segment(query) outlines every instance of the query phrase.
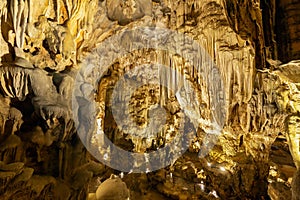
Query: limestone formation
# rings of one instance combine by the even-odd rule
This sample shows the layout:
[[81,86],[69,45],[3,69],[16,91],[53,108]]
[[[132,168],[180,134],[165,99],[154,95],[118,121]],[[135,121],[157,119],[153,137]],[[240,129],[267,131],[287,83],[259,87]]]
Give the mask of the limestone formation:
[[102,183],[101,183],[96,192],[96,200],[106,199],[117,200],[125,200],[129,199],[129,192],[126,185],[120,178],[116,177],[110,177],[112,178],[108,179]]
[[[238,0],[89,0],[0,0],[0,182],[0,199],[112,199],[177,199],[300,199],[299,191],[300,151],[300,48],[299,37],[300,29],[299,0],[250,0],[246,1]],[[157,171],[141,174],[119,172],[106,166],[93,157],[83,144],[90,143],[103,146],[104,134],[116,145],[129,152],[147,153],[161,149],[177,139],[183,127],[190,142],[187,152],[170,165]],[[176,37],[164,42],[176,49],[176,45],[185,43],[183,55],[163,49],[144,48],[134,50],[130,39],[140,36],[125,35],[141,27],[168,29],[187,36],[197,42],[207,54],[205,58],[192,60],[200,66],[194,66],[183,56],[193,51],[193,47]],[[90,89],[88,72],[80,74],[86,63],[98,66],[100,61],[108,62],[108,58],[118,54],[121,48],[128,50],[123,56],[115,59],[109,65],[103,76]],[[91,108],[86,98],[94,99],[96,120],[91,121],[92,117],[88,117],[78,122],[73,114],[88,113]],[[116,111],[124,125],[118,126],[112,105],[121,106],[128,102],[127,118],[120,108]],[[128,82],[127,89],[117,84],[123,77],[143,83],[137,90]],[[215,124],[222,121],[221,134],[218,138],[208,133]],[[103,156],[107,162],[119,162],[126,165],[128,158],[110,159],[109,150]],[[101,44],[119,34],[123,36],[121,40],[112,42],[101,49]],[[137,133],[140,127],[149,127],[142,137],[127,132]],[[157,67],[157,63],[170,67],[170,71],[161,73]],[[165,158],[179,152],[182,146],[169,150]],[[177,94],[163,86],[183,88]],[[203,145],[209,150],[207,155],[199,158],[198,153],[204,150]],[[98,124],[92,131],[86,130],[86,124]],[[86,131],[85,139],[81,140],[77,133],[82,130]],[[79,90],[74,90],[78,76],[81,80]],[[180,72],[184,80],[175,74],[174,70]],[[132,96],[128,96],[125,89],[133,91]],[[96,74],[102,72],[101,68],[90,73]],[[180,99],[180,93],[191,93]],[[214,62],[213,66],[206,62],[206,58]],[[161,85],[153,84],[153,80],[159,80]],[[113,93],[115,86],[119,93]],[[118,178],[110,174],[119,174]],[[116,97],[112,103],[111,97]],[[186,113],[183,106],[188,108]]]

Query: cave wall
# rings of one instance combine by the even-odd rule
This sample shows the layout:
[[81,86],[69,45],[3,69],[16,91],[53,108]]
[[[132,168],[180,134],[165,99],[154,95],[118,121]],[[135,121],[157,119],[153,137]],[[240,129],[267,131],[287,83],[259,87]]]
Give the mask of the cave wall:
[[[156,183],[153,187],[163,195],[174,198],[209,198],[216,193],[222,199],[238,198],[261,199],[268,197],[269,158],[272,145],[280,132],[286,135],[295,164],[299,167],[299,78],[298,74],[299,62],[295,61],[285,65],[280,64],[299,59],[298,20],[297,8],[300,4],[296,1],[275,1],[207,0],[203,1],[133,0],[128,1],[64,0],[45,1],[31,0],[0,0],[1,27],[0,44],[1,65],[0,70],[1,108],[0,112],[1,144],[0,153],[1,157],[0,170],[3,185],[0,191],[1,196],[7,199],[21,198],[26,199],[84,199],[88,192],[88,182],[94,176],[105,174],[108,169],[96,162],[88,153],[77,136],[71,112],[71,97],[74,78],[80,68],[80,64],[93,49],[107,38],[123,30],[141,26],[156,26],[178,31],[187,34],[195,40],[206,50],[218,67],[224,82],[226,97],[226,121],[218,143],[206,158],[199,160],[196,155],[199,149],[193,147],[170,168],[163,169],[149,175],[149,179]],[[121,58],[112,68],[113,74],[107,77],[108,82],[123,74],[117,69],[126,69],[128,61],[148,60],[152,52],[137,52],[131,57]],[[97,95],[106,120],[106,131],[114,134],[116,128],[105,114],[106,105],[105,98]],[[176,57],[168,57],[156,52],[157,59],[164,59],[163,63],[175,63],[175,68],[181,66]],[[102,93],[109,93],[109,84],[99,84]],[[171,172],[176,181],[165,178]],[[197,189],[200,184],[205,184],[205,191]],[[130,145],[138,146],[139,142],[132,141]],[[220,171],[218,167],[225,167],[226,171]],[[207,164],[212,163],[213,167]]]
[[283,62],[288,62],[292,60],[296,60],[299,59],[299,52],[300,48],[299,39],[299,14],[298,9],[299,11],[300,1],[276,1],[277,8],[275,21],[276,25],[275,34],[276,32],[276,40],[278,44],[278,51],[279,59]]

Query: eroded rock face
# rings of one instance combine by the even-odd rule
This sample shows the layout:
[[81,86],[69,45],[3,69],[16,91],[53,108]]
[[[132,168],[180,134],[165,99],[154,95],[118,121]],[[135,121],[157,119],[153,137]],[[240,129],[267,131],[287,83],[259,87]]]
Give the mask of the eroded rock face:
[[109,19],[117,21],[121,25],[125,25],[136,20],[140,19],[146,15],[151,16],[152,12],[152,4],[151,0],[132,0],[120,1],[107,0],[106,3],[107,15]]
[[[298,171],[291,186],[291,178],[300,165],[299,142],[300,99],[299,94],[299,42],[297,38],[299,24],[297,11],[299,1],[246,1],[236,0],[174,1],[128,0],[124,1],[68,0],[0,0],[1,29],[0,42],[0,161],[0,178],[2,182],[0,193],[4,199],[85,199],[89,193],[97,193],[90,198],[101,199],[101,195],[109,195],[106,190],[93,191],[88,185],[91,180],[98,179],[105,181],[114,171],[97,162],[89,155],[76,133],[71,107],[71,99],[75,77],[83,62],[97,46],[112,35],[137,27],[147,26],[165,28],[184,33],[199,43],[215,63],[223,80],[225,109],[224,113],[225,123],[218,142],[206,157],[199,159],[198,155],[206,128],[203,124],[196,132],[189,149],[182,157],[170,166],[152,173],[138,175],[134,174],[125,174],[121,185],[127,184],[132,199],[218,199],[246,198],[253,199],[280,198],[279,190],[285,191],[295,199],[299,198]],[[159,134],[146,138],[134,138],[124,134],[117,126],[111,114],[111,105],[109,101],[113,86],[124,73],[141,64],[152,64],[158,61],[177,70],[185,70],[187,80],[194,84],[200,102],[192,101],[190,106],[200,110],[202,116],[209,118],[209,102],[211,98],[206,90],[206,86],[188,65],[182,57],[151,49],[143,49],[127,55],[113,62],[105,76],[99,82],[95,89],[95,100],[100,111],[98,116],[102,123],[103,132],[116,144],[127,150],[141,153],[151,151],[164,146],[176,136],[180,122],[195,124],[195,120],[188,121],[181,116],[180,101],[176,95],[156,85],[147,84],[137,90],[131,98],[129,109],[134,121],[140,126],[147,124],[149,117],[149,109],[158,109],[154,105],[158,102],[166,108],[167,116],[167,127]],[[282,155],[292,155],[293,161],[282,162],[271,156],[278,141],[289,146],[290,154],[287,149]],[[84,113],[86,103],[83,100],[77,110]],[[172,84],[172,78],[165,77],[166,84]],[[121,101],[127,98],[120,93],[118,97]],[[105,55],[109,52],[105,51],[93,56]],[[272,176],[272,169],[280,174]],[[108,182],[103,182],[99,188],[104,187]],[[132,76],[142,73],[137,70]],[[293,195],[288,190],[292,186]],[[90,140],[92,136],[88,135],[86,140]],[[123,38],[124,46],[128,42]],[[288,64],[281,65],[280,61]]]
[[299,12],[296,11],[300,8],[300,1],[283,1],[283,0],[278,2],[276,16],[276,40],[278,43],[278,54],[280,59],[284,62],[289,62],[290,60],[294,60],[299,59],[300,44],[299,39]]

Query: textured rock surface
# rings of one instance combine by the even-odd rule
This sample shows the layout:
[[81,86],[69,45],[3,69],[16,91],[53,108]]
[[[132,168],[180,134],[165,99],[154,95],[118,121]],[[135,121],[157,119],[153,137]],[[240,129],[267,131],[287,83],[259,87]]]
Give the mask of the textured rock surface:
[[282,0],[278,2],[277,8],[278,8],[276,16],[276,22],[277,26],[276,31],[276,39],[278,43],[278,53],[279,57],[283,62],[287,62],[291,60],[299,59],[300,44],[299,39],[299,23],[300,19],[298,9],[299,11],[300,6],[300,2],[298,1],[286,1]]
[[115,177],[110,177],[112,178],[108,179],[101,184],[98,188],[96,192],[96,199],[99,200],[103,199],[120,200],[125,200],[129,198],[129,192],[125,183],[118,177],[114,178]]
[[[120,174],[128,188],[132,199],[215,199],[281,199],[282,195],[299,199],[300,135],[300,72],[299,14],[300,2],[296,0],[263,1],[255,0],[190,0],[186,1],[148,0],[103,1],[91,0],[0,0],[0,57],[0,177],[1,181],[0,196],[4,199],[86,199],[90,193],[89,199],[98,199],[96,189],[102,181],[109,180],[110,174],[119,173],[95,161],[84,148],[76,133],[71,111],[71,97],[74,78],[83,61],[95,47],[107,38],[124,30],[142,26],[154,26],[166,28],[187,34],[199,43],[208,53],[216,64],[224,81],[226,109],[225,123],[224,128],[217,144],[205,158],[198,159],[199,145],[203,142],[204,126],[200,127],[188,151],[172,165],[163,169],[146,174]],[[161,147],[172,140],[177,133],[178,121],[182,120],[178,100],[174,95],[154,85],[149,84],[139,88],[131,99],[130,111],[138,125],[144,125],[148,119],[148,110],[162,98],[167,111],[167,129],[156,137],[146,140],[127,137],[117,127],[110,113],[110,105],[107,99],[111,94],[113,85],[125,71],[139,64],[149,64],[158,60],[176,69],[184,69],[187,65],[181,57],[147,49],[134,52],[113,62],[106,76],[99,81],[96,97],[105,134],[116,144],[128,150],[139,152],[144,152]],[[199,88],[198,95],[203,99],[203,115],[207,115],[208,109],[205,105],[208,95],[193,71],[188,73],[188,79]]]

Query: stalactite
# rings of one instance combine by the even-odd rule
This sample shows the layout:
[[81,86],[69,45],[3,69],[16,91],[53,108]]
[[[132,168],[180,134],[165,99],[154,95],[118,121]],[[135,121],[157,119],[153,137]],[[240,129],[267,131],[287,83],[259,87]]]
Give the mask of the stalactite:
[[11,0],[10,10],[12,14],[13,19],[13,25],[16,36],[16,44],[18,48],[22,48],[24,43],[25,35],[24,35],[27,28],[28,19],[29,13],[28,0],[13,0],[12,2]]
[[[0,194],[28,193],[31,198],[40,199],[49,194],[58,199],[83,199],[87,194],[87,184],[93,173],[89,170],[85,171],[82,166],[88,159],[82,147],[75,147],[78,139],[75,134],[76,128],[70,116],[70,99],[73,76],[91,49],[98,48],[100,43],[111,36],[135,27],[154,26],[169,28],[196,40],[208,55],[195,55],[191,58],[185,58],[195,51],[181,38],[171,38],[174,42],[173,46],[175,50],[181,49],[182,43],[186,47],[181,56],[168,51],[156,50],[151,56],[151,49],[131,51],[134,45],[125,38],[121,38],[130,53],[119,58],[100,81],[92,96],[96,96],[96,105],[99,109],[95,123],[96,130],[88,132],[84,141],[92,140],[95,145],[105,146],[101,156],[110,163],[116,162],[110,158],[114,153],[112,147],[104,145],[104,135],[126,150],[143,153],[162,148],[177,139],[182,121],[193,139],[189,152],[169,167],[146,175],[149,180],[154,180],[157,185],[153,186],[160,193],[179,199],[215,198],[230,199],[235,197],[253,199],[268,198],[266,189],[269,166],[266,160],[272,159],[269,153],[275,150],[271,145],[279,133],[288,132],[287,136],[294,159],[298,161],[298,132],[280,127],[285,116],[292,116],[285,122],[297,128],[295,119],[298,115],[298,107],[297,84],[290,84],[291,80],[284,79],[279,67],[274,65],[271,70],[255,70],[265,67],[264,45],[267,41],[262,17],[265,10],[261,10],[257,1],[180,1],[138,0],[126,1],[68,0],[42,1],[16,0],[0,2],[0,12],[6,22],[1,24],[4,41],[0,46],[15,47],[10,49],[14,61],[1,56],[0,84],[1,94],[12,101],[1,104],[2,135],[1,142],[1,160],[8,162],[14,162],[18,159],[35,168],[33,177],[29,177],[21,187],[12,184],[8,189],[1,189]],[[114,89],[118,91],[115,102],[118,106],[130,101],[128,113],[142,128],[150,124],[150,110],[166,109],[167,123],[160,131],[155,132],[156,127],[151,125],[142,139],[125,131],[137,132],[139,126],[117,127],[111,113],[111,96]],[[115,84],[129,71],[133,73],[138,82],[146,83],[130,97],[122,87],[114,88]],[[94,54],[90,62],[97,66],[108,57],[118,55],[117,47],[112,44]],[[80,90],[76,91],[76,98],[81,104],[73,109],[78,113],[86,112],[88,106],[85,100],[88,95],[89,84],[82,84]],[[142,74],[157,68],[153,68],[157,63],[167,66],[167,71],[158,69],[157,74],[160,85],[156,88],[143,79],[150,78]],[[183,143],[163,153],[158,158],[164,162],[181,150]],[[197,157],[202,143],[215,146],[204,159]],[[225,125],[218,143],[213,135],[221,129],[217,123],[225,114]],[[17,136],[21,139],[19,147],[12,145]],[[2,181],[7,184],[10,180],[5,171]],[[287,76],[291,79],[298,79],[295,71]],[[41,125],[39,133],[35,135],[35,129],[29,127]],[[142,178],[129,178],[123,174],[126,180],[136,180],[144,182]],[[172,183],[165,180],[165,175],[171,173]],[[150,64],[145,70],[135,70],[144,64]],[[86,125],[82,121],[78,130],[87,129]],[[8,109],[12,106],[17,106],[20,113]],[[103,173],[111,173],[110,169],[100,167]],[[160,115],[155,115],[153,123],[161,120]],[[90,82],[90,77],[82,77],[82,81]],[[41,181],[41,188],[35,187],[35,183]],[[193,59],[195,66],[190,66],[189,59]],[[14,125],[5,129],[5,123]],[[49,153],[49,158],[42,156],[45,152]],[[224,91],[219,91],[220,85],[224,87]],[[125,124],[132,122],[124,118]],[[202,191],[193,192],[196,187]],[[218,72],[223,82],[218,80]],[[226,112],[222,110],[223,101]],[[191,121],[184,121],[188,116]],[[207,62],[208,58],[215,63]],[[282,87],[285,83],[290,87]],[[11,19],[12,27],[8,26]],[[154,107],[158,102],[160,107]],[[147,172],[151,166],[146,166]],[[108,175],[102,175],[103,180]],[[144,160],[151,159],[143,156]],[[56,164],[55,156],[59,160]],[[2,163],[0,169],[2,174]]]

